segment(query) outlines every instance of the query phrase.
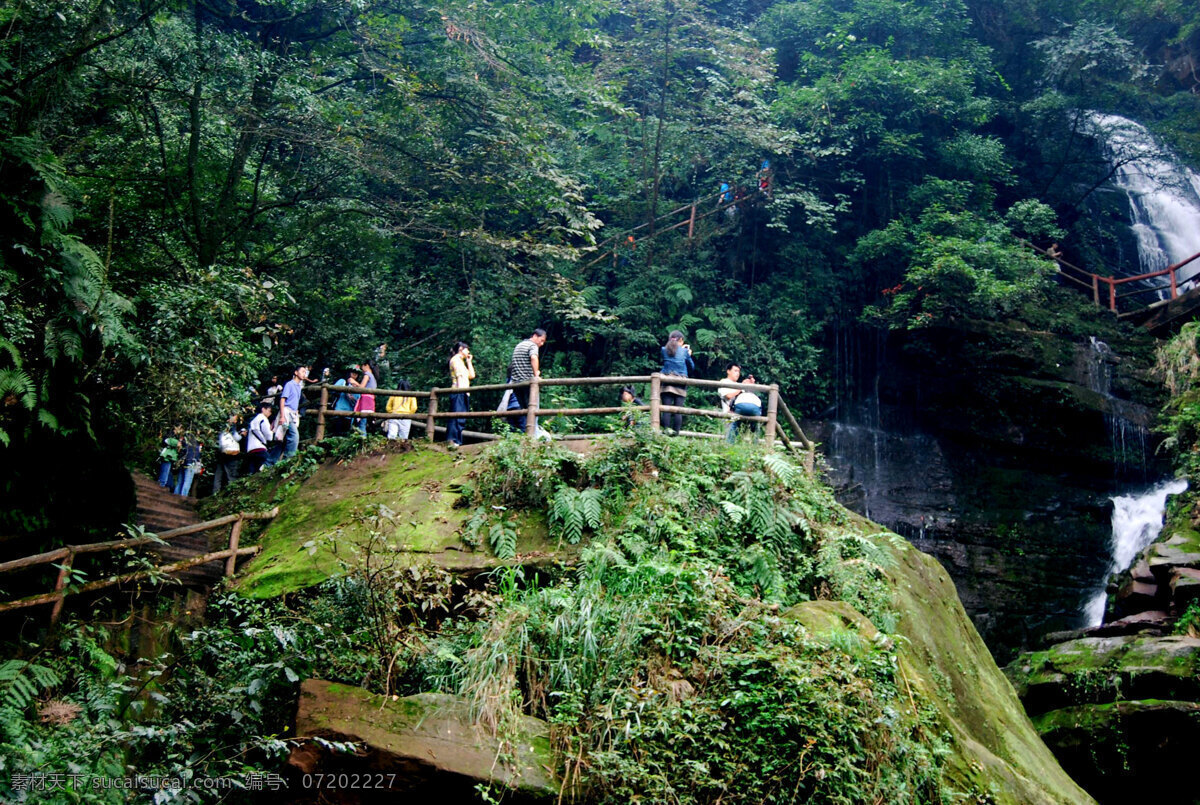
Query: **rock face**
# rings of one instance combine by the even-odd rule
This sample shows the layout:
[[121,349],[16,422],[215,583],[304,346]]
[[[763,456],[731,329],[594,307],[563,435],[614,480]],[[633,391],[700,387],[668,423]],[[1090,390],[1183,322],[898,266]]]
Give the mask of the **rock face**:
[[1196,785],[1185,776],[1163,775],[1161,769],[1190,764],[1200,743],[1200,637],[1170,634],[1177,620],[1193,599],[1200,561],[1200,537],[1183,518],[1176,518],[1156,543],[1150,545],[1120,577],[1110,604],[1107,623],[1043,650],[1023,654],[1005,669],[1042,737],[1071,775],[1103,802],[1121,803],[1139,799],[1151,789],[1156,801],[1170,803],[1196,803]]
[[896,551],[896,565],[887,571],[894,587],[894,604],[901,617],[897,630],[907,641],[900,650],[901,678],[937,708],[942,723],[946,725],[952,749],[947,761],[948,773],[963,790],[991,790],[996,803],[1010,802],[1015,804],[1091,802],[1091,798],[1071,779],[1032,728],[1012,687],[997,669],[991,654],[959,603],[946,571],[932,558],[907,545]]
[[1109,498],[1123,486],[1153,480],[1158,471],[1148,466],[1150,410],[1158,404],[1157,391],[1133,367],[1148,346],[1139,335],[1117,344],[1140,355],[1131,361],[1098,340],[1065,336],[1012,324],[967,322],[956,328],[940,328],[890,336],[888,342],[855,360],[863,368],[857,381],[859,404],[843,404],[837,420],[818,432],[845,504],[900,534],[943,562],[976,626],[999,658],[1007,658],[1045,633],[1081,626],[1087,592],[1101,587],[1108,569],[1111,510]]
[[[504,733],[512,738],[505,742],[474,722],[467,702],[444,694],[424,694],[390,700],[362,689],[319,680],[307,680],[301,684],[295,734],[298,739],[320,738],[302,742],[290,755],[290,792],[310,792],[312,802],[395,802],[397,795],[413,802],[477,803],[476,784],[493,784],[503,790],[505,802],[524,803],[548,801],[558,795],[558,786],[551,772],[548,724],[525,716],[516,724],[506,725]],[[332,752],[327,743],[355,742],[360,748],[351,754]]]
[[1162,774],[1164,769],[1189,767],[1200,739],[1200,639],[1184,636],[1153,636],[1141,634],[1116,637],[1088,637],[1061,643],[1043,651],[1025,654],[1006,668],[1040,735],[1072,777],[1104,804],[1138,801],[1151,789],[1156,802],[1185,804],[1197,801],[1195,785],[1188,775]]

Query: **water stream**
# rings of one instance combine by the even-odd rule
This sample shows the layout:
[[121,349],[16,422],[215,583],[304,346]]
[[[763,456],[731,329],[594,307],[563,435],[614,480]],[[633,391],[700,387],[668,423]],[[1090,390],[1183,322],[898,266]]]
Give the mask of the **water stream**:
[[1180,479],[1160,483],[1138,494],[1113,497],[1112,532],[1111,544],[1112,556],[1109,569],[1101,583],[1100,589],[1094,593],[1085,608],[1086,626],[1102,625],[1105,612],[1107,579],[1112,574],[1128,569],[1139,554],[1157,538],[1162,528],[1167,497],[1186,491],[1187,481]]
[[[1200,252],[1200,177],[1142,125],[1121,116],[1091,112],[1086,115],[1089,131],[1099,139],[1106,156],[1115,170],[1113,182],[1127,194],[1130,202],[1131,226],[1137,241],[1141,271],[1147,273],[1160,270]],[[1200,264],[1192,264],[1180,270],[1180,281],[1187,281],[1200,272]]]

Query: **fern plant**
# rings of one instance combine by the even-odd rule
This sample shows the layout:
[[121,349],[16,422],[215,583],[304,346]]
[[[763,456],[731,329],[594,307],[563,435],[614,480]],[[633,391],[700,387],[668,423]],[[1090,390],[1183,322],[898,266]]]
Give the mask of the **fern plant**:
[[585,528],[594,531],[600,528],[602,522],[603,506],[602,489],[592,488],[580,491],[564,485],[556,491],[551,502],[550,513],[550,522],[553,533],[559,538],[571,544],[578,544],[581,540]]
[[488,536],[490,546],[497,557],[501,559],[513,559],[516,555],[517,532],[511,521],[499,520],[491,525]]
[[35,699],[39,692],[55,687],[61,683],[61,679],[53,669],[23,660],[10,659],[0,664],[0,705],[21,712]]

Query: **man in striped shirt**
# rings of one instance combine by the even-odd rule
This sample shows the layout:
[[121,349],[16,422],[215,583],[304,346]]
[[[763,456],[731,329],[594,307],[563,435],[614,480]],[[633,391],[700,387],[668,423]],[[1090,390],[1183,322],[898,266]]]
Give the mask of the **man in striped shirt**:
[[[508,370],[509,382],[516,383],[529,381],[541,378],[539,349],[546,343],[547,338],[545,329],[537,328],[530,337],[518,343],[513,351]],[[529,401],[529,387],[513,388],[513,394],[516,398],[521,409],[527,409]],[[519,432],[524,432],[526,428],[526,418],[523,414],[512,423],[512,427]]]

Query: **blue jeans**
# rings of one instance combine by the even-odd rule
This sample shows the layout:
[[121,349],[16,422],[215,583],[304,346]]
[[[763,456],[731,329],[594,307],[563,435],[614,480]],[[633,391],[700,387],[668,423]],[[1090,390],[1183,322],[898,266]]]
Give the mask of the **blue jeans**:
[[293,421],[288,425],[285,437],[283,456],[285,460],[294,457],[298,451],[299,439],[298,424]]
[[[762,416],[762,409],[760,405],[756,405],[748,402],[743,402],[732,405],[729,412],[742,416]],[[731,443],[735,442],[739,426],[744,423],[736,421],[730,423],[727,435],[727,442]],[[753,427],[758,423],[745,423]]]
[[174,494],[184,497],[189,497],[197,466],[196,464],[187,464],[178,475],[174,490]]
[[160,462],[160,468],[158,478],[158,485],[169,489],[173,487],[172,470],[172,462],[164,460]]
[[[447,441],[460,445],[462,444],[462,435],[466,422],[466,418],[455,418],[447,420]],[[468,394],[464,392],[449,394],[450,411],[454,413],[465,412],[469,410],[468,403]]]
[[[529,393],[529,387],[521,387],[523,388],[514,389],[508,405],[508,410],[528,409]],[[519,433],[525,433],[527,422],[526,415],[522,415],[509,419],[509,423],[513,430]],[[535,429],[536,427],[536,417],[535,419]]]

